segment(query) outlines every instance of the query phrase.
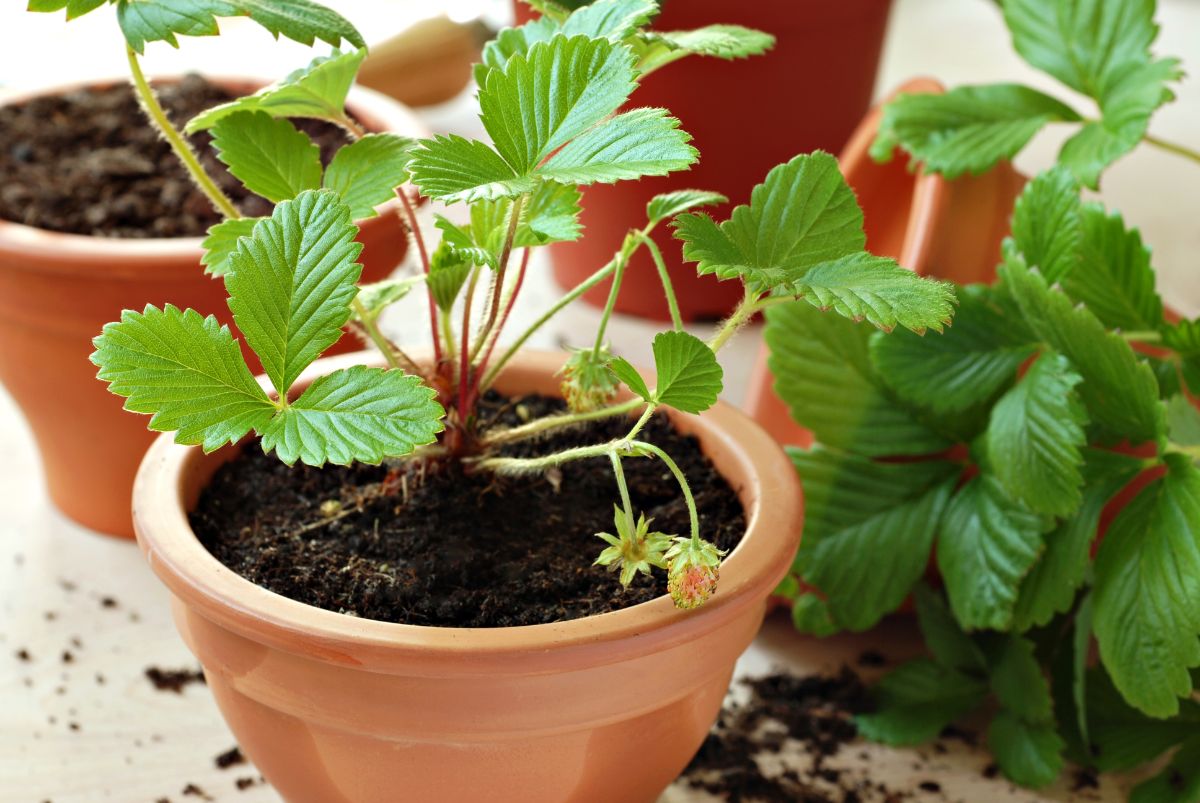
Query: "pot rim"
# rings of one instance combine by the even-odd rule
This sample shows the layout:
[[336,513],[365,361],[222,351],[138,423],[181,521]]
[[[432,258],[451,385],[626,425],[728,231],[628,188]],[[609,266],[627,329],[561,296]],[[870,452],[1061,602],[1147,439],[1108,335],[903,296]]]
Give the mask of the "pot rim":
[[[719,592],[700,610],[678,610],[667,596],[607,613],[556,623],[500,628],[455,628],[401,624],[359,618],[310,606],[267,590],[225,567],[201,545],[188,524],[184,484],[198,468],[200,448],[175,444],[172,433],[159,435],[143,460],[133,488],[133,514],[138,543],[155,573],[180,602],[214,623],[271,647],[321,660],[358,665],[372,671],[413,673],[416,660],[422,673],[459,675],[518,669],[538,672],[552,654],[556,668],[617,662],[692,640],[734,619],[750,605],[763,602],[789,569],[798,540],[802,504],[799,480],[785,452],[753,420],[732,405],[720,402],[700,417],[668,410],[676,426],[702,437],[706,452],[738,493],[746,509],[747,527],[743,539],[724,561]],[[526,388],[539,378],[551,378],[562,365],[562,353],[525,350],[505,369],[498,385],[514,382]],[[361,352],[319,360],[301,380],[357,363],[382,363],[377,355]]]
[[[152,238],[120,238],[52,231],[0,218],[0,251],[40,257],[28,269],[41,273],[88,274],[98,270],[134,275],[148,268],[161,272],[172,262],[179,270],[195,271],[204,237]],[[408,107],[381,93],[355,84],[347,95],[347,106],[373,130],[420,138],[429,137],[429,129]],[[127,82],[127,76],[86,80],[18,92],[4,97],[0,105],[7,106],[22,103],[35,98]],[[240,91],[255,91],[277,80],[245,75],[201,73],[206,80]],[[360,228],[376,227],[388,214],[401,208],[399,199],[391,199],[378,206],[376,216],[355,221]],[[182,81],[184,74],[168,73],[151,77],[152,84]],[[6,269],[19,269],[19,264],[7,264]]]

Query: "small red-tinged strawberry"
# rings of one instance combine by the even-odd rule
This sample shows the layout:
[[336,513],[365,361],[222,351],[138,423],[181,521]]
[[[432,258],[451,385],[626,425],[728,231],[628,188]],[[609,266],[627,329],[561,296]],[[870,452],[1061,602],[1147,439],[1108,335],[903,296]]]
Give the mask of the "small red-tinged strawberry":
[[709,542],[685,537],[677,537],[665,556],[668,563],[668,590],[677,608],[693,609],[707,602],[716,591],[721,558],[725,553]]

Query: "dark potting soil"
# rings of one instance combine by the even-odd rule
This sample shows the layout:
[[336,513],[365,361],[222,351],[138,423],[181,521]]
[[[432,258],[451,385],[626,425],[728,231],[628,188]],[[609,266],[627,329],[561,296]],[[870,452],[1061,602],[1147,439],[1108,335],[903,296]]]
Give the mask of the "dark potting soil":
[[[600,460],[579,461],[542,474],[502,478],[489,473],[465,474],[457,463],[408,461],[376,466],[287,467],[253,446],[217,471],[190,518],[200,542],[223,564],[261,586],[307,604],[360,617],[408,624],[459,627],[521,626],[573,619],[625,608],[667,593],[664,572],[638,577],[623,591],[615,574],[592,564],[605,544],[593,534],[614,531],[613,512],[619,493],[608,462]],[[664,416],[655,416],[640,436],[670,453],[687,477],[698,506],[702,536],[724,549],[733,549],[744,534],[745,515],[736,493],[711,465],[694,438],[677,433]],[[623,465],[633,505],[661,532],[685,535],[689,532],[688,513],[675,480],[659,460],[628,458]],[[624,436],[630,421],[620,417],[513,446],[506,455],[531,456]],[[562,409],[561,401],[540,396],[508,400],[492,394],[481,404],[481,417],[511,425]]]
[[[119,83],[110,87],[82,89],[62,94],[39,97],[20,104],[0,106],[0,218],[58,232],[125,238],[199,237],[221,219],[142,112],[130,85]],[[194,74],[158,87],[159,99],[175,125],[180,127],[199,112],[234,98],[232,94]],[[247,216],[270,215],[271,203],[247,192],[217,159],[206,131],[189,137],[206,170]],[[294,120],[297,127],[309,134],[320,147],[326,165],[335,151],[349,140],[337,126],[314,120]]]

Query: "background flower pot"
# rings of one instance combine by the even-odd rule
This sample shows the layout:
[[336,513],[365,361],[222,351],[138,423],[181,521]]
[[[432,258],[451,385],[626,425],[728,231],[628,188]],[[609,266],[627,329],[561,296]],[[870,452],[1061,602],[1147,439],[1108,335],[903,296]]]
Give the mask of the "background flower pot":
[[[296,803],[390,803],[395,800],[511,803],[651,803],[678,774],[704,738],[721,705],[736,659],[758,632],[768,595],[787,570],[797,544],[801,513],[800,487],[782,450],[744,414],[720,403],[702,417],[673,415],[678,426],[698,436],[705,451],[740,494],[749,520],[745,538],[726,560],[717,596],[699,611],[678,611],[666,596],[617,612],[560,623],[496,629],[433,628],[363,620],[303,605],[270,592],[226,569],[198,543],[186,515],[214,470],[237,451],[230,448],[210,455],[160,436],[145,458],[133,493],[138,541],[155,573],[170,589],[175,620],[186,643],[204,667],[208,684],[241,747],[286,800]],[[523,354],[503,373],[498,388],[509,393],[558,393],[561,354]],[[322,372],[370,359],[372,355],[344,355],[315,364]]]
[[[654,27],[663,30],[692,28],[715,23],[734,23],[762,29],[778,37],[777,47],[766,55],[733,62],[691,57],[649,76],[632,97],[638,106],[667,107],[693,136],[702,158],[691,170],[664,177],[587,188],[582,219],[588,236],[575,243],[553,245],[551,249],[556,280],[564,287],[573,287],[611,258],[630,226],[636,224],[653,194],[689,187],[720,191],[737,203],[748,202],[749,192],[773,167],[799,153],[820,148],[837,152],[869,106],[891,0],[810,0],[730,3],[725,0],[668,0]],[[679,243],[665,225],[653,235],[668,265],[683,314],[689,318],[716,318],[728,313],[742,297],[737,282],[720,283],[713,277],[697,277],[693,266],[682,263]],[[651,258],[641,251],[633,259],[616,308],[619,312],[670,320]],[[583,297],[601,307],[609,291],[606,282]],[[518,17],[528,18],[527,6],[518,2]]]
[[[874,253],[896,258],[900,264],[920,274],[965,284],[994,281],[1002,240],[1008,233],[1012,207],[1027,179],[1004,162],[981,176],[965,175],[952,181],[919,169],[910,173],[904,153],[885,164],[878,164],[867,154],[882,118],[882,106],[876,106],[862,121],[839,158],[840,168],[857,195],[863,210],[868,249]],[[769,350],[762,344],[748,391],[746,408],[781,444],[811,446],[813,434],[792,420],[786,406],[773,391],[774,379],[767,365]],[[921,78],[904,83],[894,94],[942,92],[944,88],[934,80]]]
[[[138,463],[155,435],[146,429],[147,418],[122,411],[123,400],[109,393],[89,361],[92,339],[108,321],[118,320],[123,309],[141,309],[148,303],[192,307],[232,325],[222,282],[205,275],[200,264],[200,238],[134,240],[103,238],[51,232],[0,220],[0,380],[20,406],[37,441],[51,499],[62,512],[79,523],[108,534],[133,537],[129,498]],[[362,222],[364,280],[384,279],[403,258],[408,242],[394,203],[381,207],[381,215]],[[354,90],[347,105],[369,129],[421,135],[424,128],[406,108],[372,91]],[[253,91],[264,83],[243,79],[214,79],[241,94]],[[358,346],[346,338],[341,350]]]

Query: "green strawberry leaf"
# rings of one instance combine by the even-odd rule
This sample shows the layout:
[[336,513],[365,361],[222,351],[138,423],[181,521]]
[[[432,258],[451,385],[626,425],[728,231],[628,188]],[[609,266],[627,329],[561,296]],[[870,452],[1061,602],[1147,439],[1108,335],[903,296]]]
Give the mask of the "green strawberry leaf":
[[458,201],[469,202],[510,197],[530,192],[536,187],[536,180],[528,176],[519,176],[498,153],[485,143],[450,134],[436,136],[430,140],[422,140],[409,166],[413,181],[427,197],[440,199],[447,203]]
[[1165,717],[1179,712],[1179,698],[1190,694],[1193,687],[1188,670],[1200,665],[1200,471],[1183,455],[1167,454],[1164,459],[1168,468],[1167,474],[1143,490],[1113,521],[1097,554],[1095,565],[1095,631],[1103,663],[1126,701],[1152,716]]
[[698,190],[685,189],[656,195],[647,205],[647,216],[650,223],[656,224],[682,213],[699,207],[717,205],[727,203],[729,199],[720,193]]
[[475,254],[452,247],[447,239],[443,239],[439,246],[431,256],[429,273],[425,280],[437,306],[442,312],[447,313],[452,309],[457,298],[477,262]]
[[1083,379],[1065,358],[1053,352],[1045,352],[1035,361],[1023,378],[996,403],[992,410],[986,436],[987,449],[993,473],[1008,495],[1036,512],[1066,517],[1073,514],[1081,505],[1083,477],[1080,470],[1083,460],[1081,449],[1086,443],[1087,412],[1080,403],[1074,389]]
[[416,141],[394,134],[368,134],[356,141],[339,149],[330,162],[324,177],[323,186],[339,194],[346,205],[351,209],[352,219],[360,220],[376,216],[377,206],[395,197],[395,189],[408,180],[408,165]]
[[1033,642],[1026,638],[1012,636],[1004,639],[991,663],[990,681],[992,690],[1003,707],[1008,711],[1027,722],[1053,722],[1053,708],[1048,681],[1035,655]]
[[1105,326],[1129,331],[1152,331],[1160,328],[1164,321],[1162,301],[1155,289],[1155,274],[1151,264],[1150,249],[1145,246],[1137,229],[1127,229],[1119,212],[1107,215],[1101,204],[1089,203],[1082,207],[1082,270],[1075,274],[1069,274],[1060,279],[1064,290],[1072,298],[1083,303]]
[[141,54],[147,42],[164,41],[178,48],[176,35],[197,36],[219,34],[216,17],[248,16],[277,38],[281,35],[310,47],[317,38],[336,48],[343,40],[357,48],[366,48],[365,41],[353,25],[333,11],[309,0],[117,0],[118,19],[128,45]]
[[1083,232],[1081,204],[1078,185],[1070,172],[1061,166],[1040,174],[1030,181],[1016,202],[1012,222],[1012,235],[1016,245],[1028,264],[1038,268],[1048,283],[1053,284],[1073,274],[1081,261]]
[[225,277],[229,307],[246,340],[261,360],[266,373],[282,398],[302,371],[342,336],[342,327],[350,319],[350,306],[362,268],[356,261],[362,246],[354,240],[357,230],[351,221],[350,211],[333,192],[322,190],[302,192],[296,199],[278,204],[270,218],[257,223],[250,237],[241,239],[231,259],[231,270]]
[[1062,752],[1065,744],[1058,735],[1053,721],[1032,723],[1008,710],[1000,710],[992,720],[987,733],[988,745],[999,767],[1006,777],[1021,785],[1034,788],[1047,786],[1058,778],[1064,767]]
[[608,367],[614,375],[637,395],[648,403],[653,403],[654,395],[638,371],[625,358],[617,357],[610,361]]
[[1087,672],[1086,686],[1088,730],[1093,751],[1087,758],[1101,770],[1107,772],[1120,772],[1132,769],[1153,760],[1166,751],[1196,735],[1200,724],[1200,703],[1189,700],[1180,701],[1180,713],[1174,717],[1166,719],[1150,717],[1127,703],[1102,667],[1095,667]]
[[804,593],[795,597],[791,609],[793,626],[800,632],[822,638],[834,635],[840,629],[833,619],[828,604],[814,593]]
[[402,372],[358,365],[333,372],[314,381],[299,398],[280,410],[262,431],[262,446],[265,452],[274,452],[285,464],[292,465],[298,460],[308,465],[319,466],[329,463],[347,465],[355,461],[378,465],[384,458],[407,455],[416,448],[433,442],[442,428],[443,409],[435,400],[436,393],[415,377]]
[[[577,240],[582,236],[583,228],[579,220],[582,196],[577,187],[551,182],[542,182],[527,199],[522,210],[522,216],[514,241],[516,247],[533,247],[555,242],[565,242]],[[503,221],[507,224],[510,201],[505,200],[493,203],[504,204]]]
[[953,326],[941,333],[922,336],[904,331],[875,335],[870,341],[870,353],[873,364],[890,389],[907,402],[926,408],[937,414],[960,413],[986,405],[1013,383],[1020,367],[1034,351],[1019,318],[992,301],[989,290],[981,285],[958,288],[958,308],[955,313]]
[[214,276],[223,276],[230,268],[230,258],[236,251],[240,238],[250,236],[255,225],[265,218],[257,217],[245,217],[226,220],[211,227],[201,245],[204,252],[200,263],[205,266],[207,273]]
[[1010,254],[1001,270],[1001,277],[1014,296],[1028,324],[1042,340],[1067,357],[1084,378],[1077,390],[1092,419],[1118,435],[1136,443],[1158,440],[1164,429],[1164,417],[1155,376],[1151,368],[1137,357],[1128,343],[1118,335],[1108,332],[1100,321],[1086,308],[1076,307],[1065,293],[1050,288],[1038,273],[1027,268],[1020,258]]
[[387,307],[406,297],[414,288],[425,282],[425,275],[420,275],[396,279],[389,279],[360,286],[355,299],[366,314],[366,319],[373,320]]
[[985,628],[1007,630],[1011,624],[1020,584],[1044,548],[1043,535],[1046,525],[1042,517],[1007,496],[996,479],[988,474],[981,474],[961,489],[951,501],[943,517],[937,551],[938,566],[944,578],[951,606],[957,620],[968,630]]
[[987,661],[982,651],[970,636],[963,631],[951,613],[941,595],[921,582],[913,588],[913,592],[920,629],[926,645],[938,663],[946,668],[974,673],[987,672]]
[[66,19],[69,21],[82,16],[111,1],[109,0],[28,0],[27,10],[33,12],[56,12],[66,8]]
[[871,628],[902,603],[927,566],[937,524],[950,497],[960,469],[954,464],[938,461],[897,464],[877,462],[850,454],[817,447],[810,450],[788,449],[803,485],[805,504],[805,531],[794,566],[806,583],[822,591],[832,620],[846,629],[859,631]]
[[298,130],[287,119],[276,119],[263,112],[237,112],[221,119],[212,129],[214,147],[218,157],[249,190],[275,203],[294,198],[302,192],[318,188],[321,183],[322,168],[319,149],[307,135]]
[[1197,803],[1200,799],[1200,731],[1197,734],[1183,743],[1173,757],[1169,765],[1153,777],[1138,784],[1132,791],[1129,799],[1130,803]]
[[877,161],[889,161],[897,144],[930,171],[954,178],[966,173],[979,174],[987,171],[1000,161],[1013,158],[1046,123],[1081,120],[1075,111],[1056,99],[1030,88],[1014,84],[959,87],[943,94],[902,94],[886,105],[877,138],[870,153]]
[[775,379],[775,389],[796,422],[814,432],[821,443],[867,456],[934,454],[952,445],[892,398],[872,366],[868,354],[868,344],[872,330],[841,317],[825,315],[805,303],[796,302],[768,308],[764,338],[769,348],[768,364]]
[[153,414],[148,427],[156,431],[176,431],[176,443],[201,445],[206,452],[236,442],[254,429],[262,428],[275,413],[275,406],[258,385],[244,361],[240,347],[226,326],[220,326],[214,316],[204,317],[192,310],[181,311],[170,304],[161,310],[147,304],[143,312],[124,310],[120,322],[107,324],[95,341],[91,361],[100,367],[98,378],[109,383],[109,391],[127,398],[125,409],[132,412]]
[[689,413],[697,414],[714,405],[722,389],[723,372],[712,350],[704,341],[684,331],[670,331],[656,334],[652,346],[657,375],[657,382],[652,401]]
[[892,745],[913,745],[933,739],[947,726],[977,707],[986,696],[987,686],[980,680],[924,658],[903,664],[883,678],[872,690],[878,706],[876,713],[856,716],[856,723],[861,734],[869,739]]
[[191,119],[185,127],[185,133],[190,134],[210,128],[227,115],[241,111],[261,111],[276,117],[300,117],[321,119],[336,123],[344,119],[346,98],[367,52],[364,48],[343,53],[336,49],[330,56],[317,57],[305,68],[295,71],[279,82],[270,85],[253,94],[210,108]]
[[581,134],[552,156],[536,172],[544,178],[565,184],[581,184],[608,183],[647,176],[659,176],[689,167],[698,160],[698,151],[688,144],[692,136],[679,129],[679,122],[664,109],[640,108],[619,115]]
[[1090,562],[1091,548],[1096,537],[1101,513],[1112,497],[1141,471],[1141,461],[1118,453],[1086,449],[1083,468],[1084,486],[1081,506],[1075,514],[1046,536],[1046,551],[1022,582],[1013,620],[1013,628],[1019,632],[1048,624],[1055,615],[1069,610],[1075,598],[1076,591],[1083,585]]
[[775,37],[765,32],[737,25],[723,24],[714,24],[697,29],[677,31],[648,31],[641,34],[633,44],[638,57],[638,70],[641,75],[646,75],[682,58],[692,55],[712,57],[728,60],[740,59],[764,54],[775,45]]

